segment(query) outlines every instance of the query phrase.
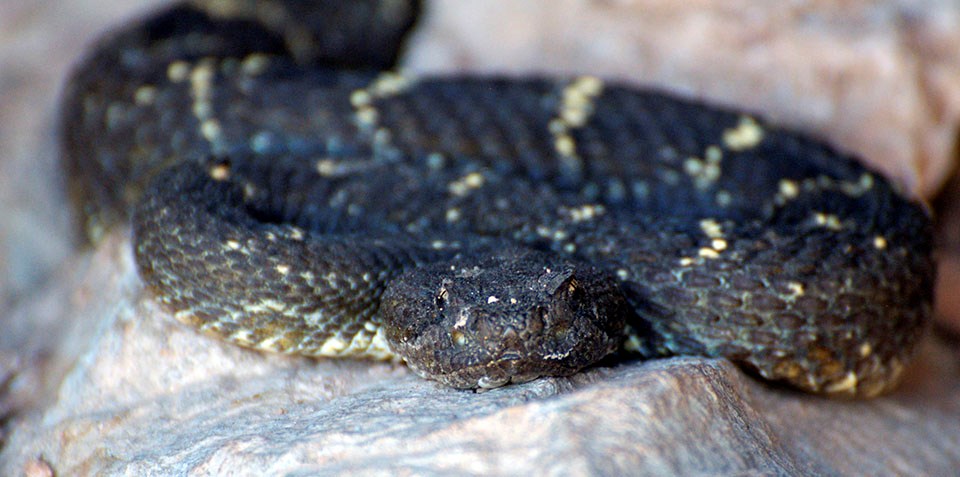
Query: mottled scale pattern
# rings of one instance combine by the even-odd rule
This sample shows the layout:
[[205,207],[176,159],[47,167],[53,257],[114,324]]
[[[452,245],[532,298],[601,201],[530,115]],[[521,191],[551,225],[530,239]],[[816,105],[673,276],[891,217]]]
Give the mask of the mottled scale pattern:
[[394,68],[420,9],[418,2],[398,0],[323,2],[212,0],[183,3],[107,35],[79,65],[67,88],[63,113],[64,153],[72,191],[88,234],[94,239],[115,223],[132,220],[138,269],[148,287],[183,323],[247,347],[315,356],[359,356],[406,361],[417,373],[459,388],[484,388],[576,371],[617,350],[649,357],[682,354],[727,357],[763,378],[830,395],[873,396],[895,385],[931,314],[933,267],[928,213],[881,176],[822,142],[768,124],[753,115],[592,78],[414,77]]

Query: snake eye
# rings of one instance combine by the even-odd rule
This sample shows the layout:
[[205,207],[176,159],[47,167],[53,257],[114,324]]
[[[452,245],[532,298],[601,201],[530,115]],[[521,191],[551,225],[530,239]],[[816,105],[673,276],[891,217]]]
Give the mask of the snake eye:
[[438,310],[442,312],[446,307],[449,297],[449,293],[445,285],[442,285],[435,299],[435,304]]

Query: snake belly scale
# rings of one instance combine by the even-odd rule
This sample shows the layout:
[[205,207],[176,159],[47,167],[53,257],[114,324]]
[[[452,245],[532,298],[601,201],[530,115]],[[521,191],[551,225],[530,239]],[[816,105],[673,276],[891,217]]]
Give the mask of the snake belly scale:
[[394,71],[403,41],[420,11],[418,2],[398,0],[303,2],[272,0],[196,1],[176,5],[106,36],[80,64],[67,87],[63,111],[64,153],[71,189],[89,235],[95,237],[115,223],[132,220],[137,268],[148,289],[181,321],[231,342],[259,349],[316,356],[402,359],[418,374],[458,388],[488,388],[548,375],[569,375],[616,351],[652,356],[687,354],[726,357],[764,378],[814,393],[871,397],[893,386],[931,315],[933,270],[929,215],[880,176],[821,142],[768,124],[751,115],[588,77],[566,79],[475,77],[416,78]]

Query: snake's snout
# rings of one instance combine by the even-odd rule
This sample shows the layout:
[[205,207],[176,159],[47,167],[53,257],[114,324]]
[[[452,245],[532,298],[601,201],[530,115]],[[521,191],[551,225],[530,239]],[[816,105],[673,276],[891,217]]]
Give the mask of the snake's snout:
[[567,261],[561,257],[533,251],[517,251],[470,262],[463,260],[414,269],[395,281],[384,295],[381,310],[391,347],[419,374],[458,388],[487,388],[549,376],[569,375],[599,360],[617,348],[623,340],[622,331],[630,309],[613,279],[595,268]]

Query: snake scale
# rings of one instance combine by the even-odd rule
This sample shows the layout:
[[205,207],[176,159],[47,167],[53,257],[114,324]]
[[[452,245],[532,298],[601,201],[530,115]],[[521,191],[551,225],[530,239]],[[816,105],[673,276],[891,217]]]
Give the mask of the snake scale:
[[402,359],[418,374],[457,388],[488,388],[549,375],[570,375],[612,353],[726,357],[762,378],[827,395],[872,396],[891,388],[909,358],[931,314],[933,274],[929,217],[925,208],[903,197],[888,181],[822,142],[768,124],[751,115],[661,93],[608,83],[595,78],[414,77],[394,70],[403,43],[422,7],[407,0],[319,1],[201,0],[179,4],[105,36],[79,65],[67,87],[63,110],[64,152],[72,193],[91,237],[116,223],[132,220],[136,263],[148,290],[180,320],[210,334],[252,348],[313,356]]

